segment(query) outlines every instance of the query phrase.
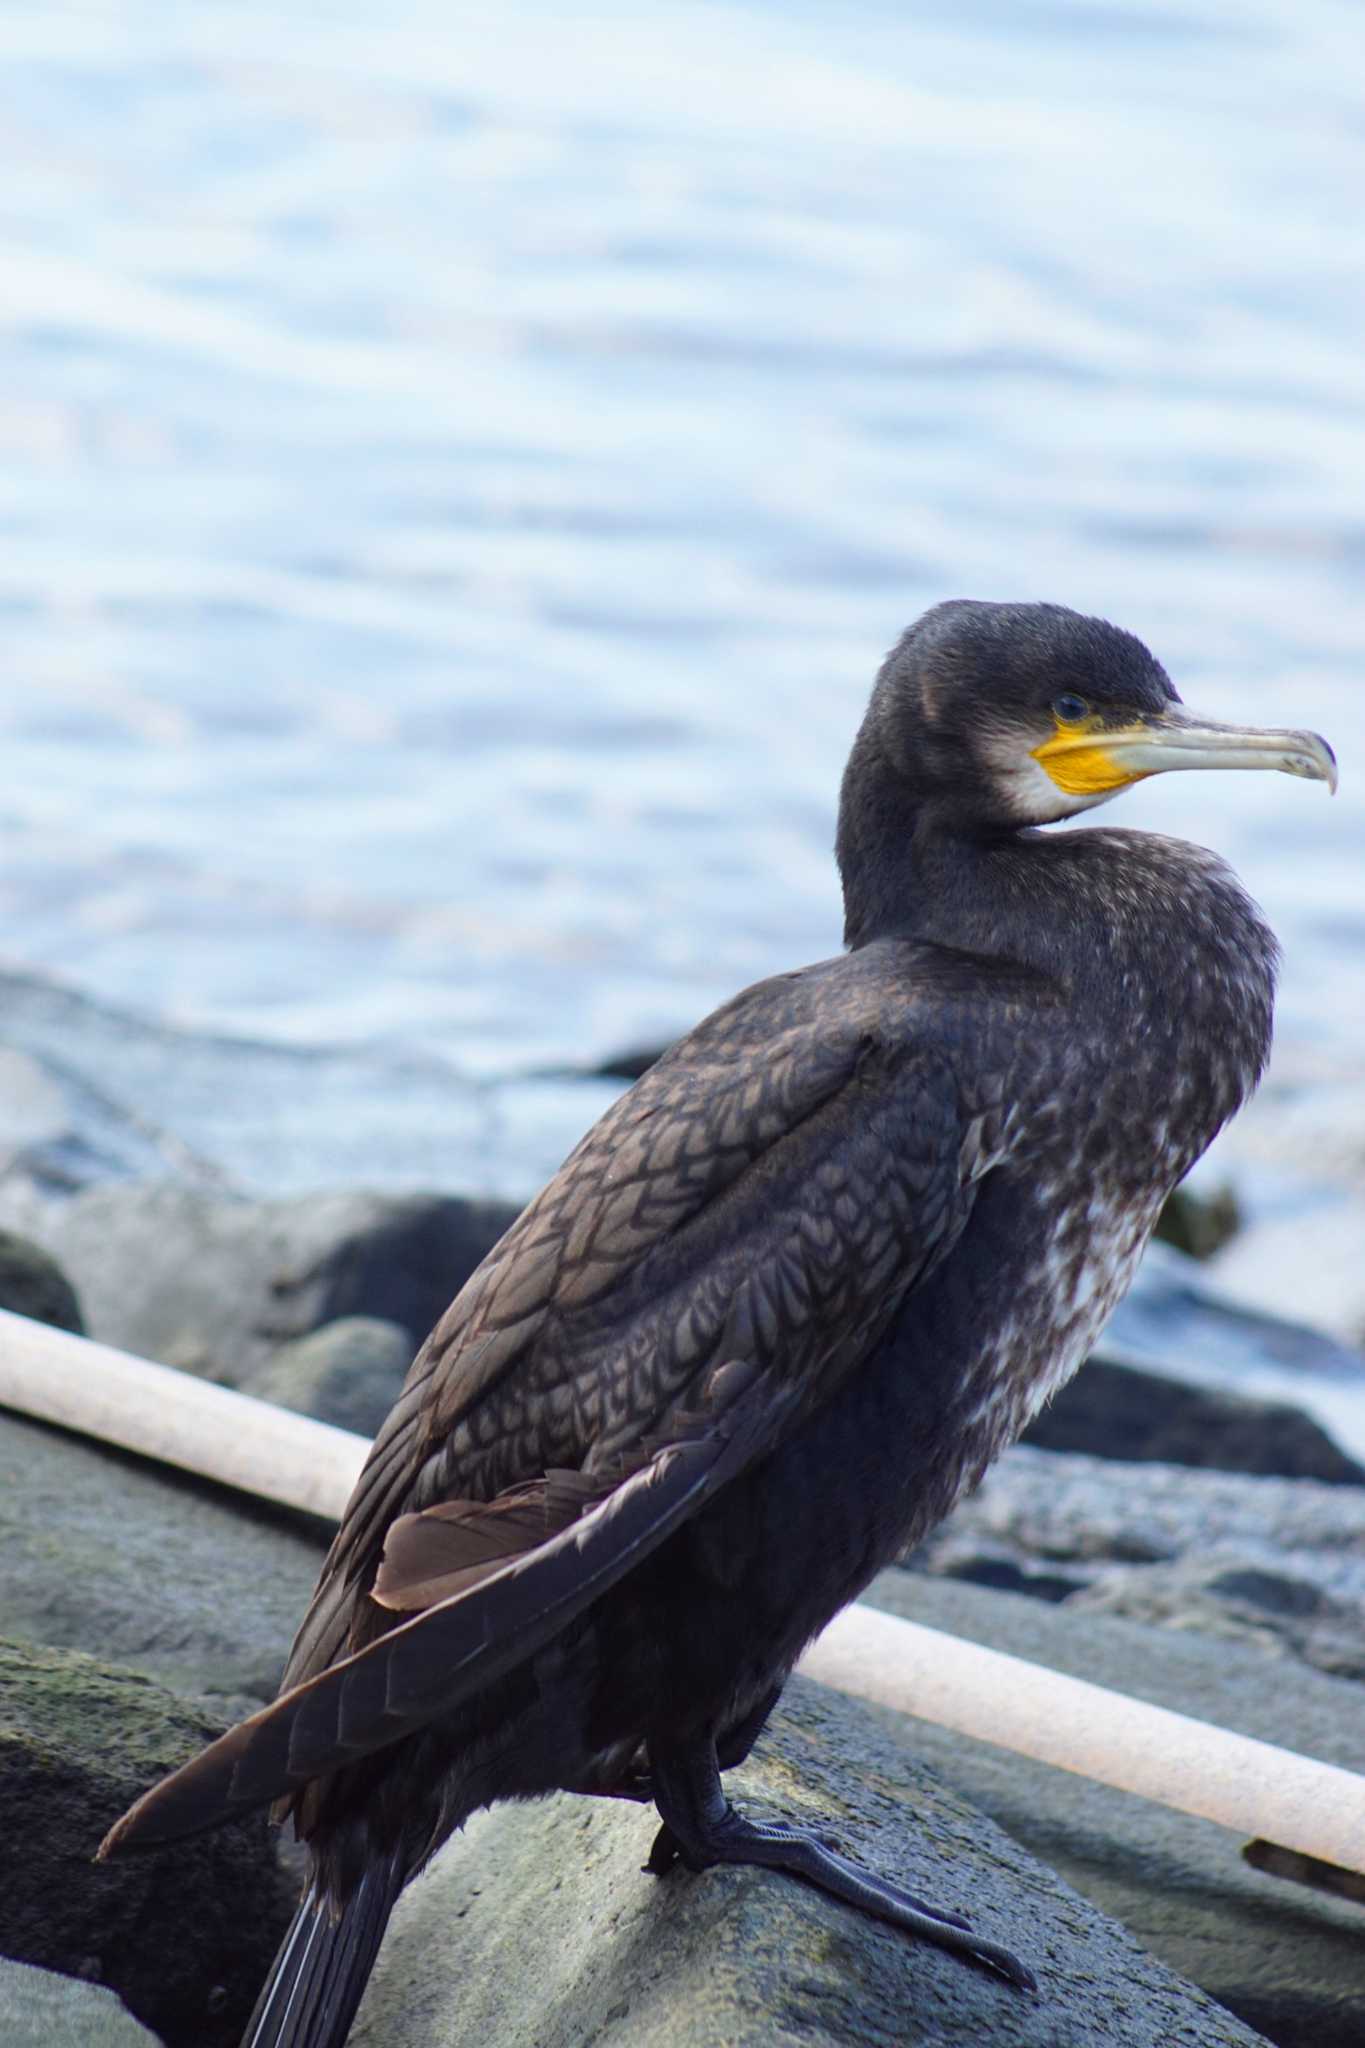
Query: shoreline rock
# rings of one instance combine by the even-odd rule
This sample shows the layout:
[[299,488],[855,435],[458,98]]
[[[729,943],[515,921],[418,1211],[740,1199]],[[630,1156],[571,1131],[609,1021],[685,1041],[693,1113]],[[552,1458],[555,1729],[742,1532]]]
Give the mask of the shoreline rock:
[[328,1540],[328,1531],[247,1503],[225,1491],[79,1437],[0,1411],[0,1636],[53,1648],[85,1650],[208,1705],[224,1722],[272,1697],[290,1640],[306,1605]]
[[[24,1180],[0,1176],[0,1230],[25,1231],[32,1244],[17,1254],[41,1267],[56,1260],[52,1285],[79,1295],[91,1335],[112,1344],[372,1434],[401,1384],[407,1363],[460,1286],[518,1213],[514,1205],[426,1193],[388,1194],[360,1189],[266,1201],[178,1181],[105,1181],[57,1199]],[[1044,1448],[1356,1485],[1365,1484],[1365,1359],[1307,1326],[1240,1307],[1204,1285],[1192,1261],[1155,1245],[1090,1363],[1034,1422],[1028,1440]]]
[[[1242,1860],[1240,1838],[1222,1827],[884,1709],[878,1716],[910,1750],[1104,1911],[1114,1914],[1169,1968],[1197,1983],[1279,2048],[1358,2048],[1365,2035],[1364,1908],[1341,1898],[1267,1875]],[[1040,1604],[977,1586],[894,1570],[881,1574],[865,1596],[872,1604],[1071,1674],[1360,1772],[1365,1768],[1359,1685],[1299,1666],[1290,1678],[1261,1645],[1210,1638],[1193,1628],[1152,1627],[1125,1617]]]
[[[604,1080],[539,1078],[478,1090],[445,1065],[381,1048],[332,1053],[243,1046],[163,1030],[20,977],[0,1054],[0,1228],[26,1232],[60,1263],[98,1337],[371,1430],[430,1324],[516,1211],[511,1203],[340,1186],[363,1163],[383,1185],[439,1178],[479,1187],[494,1136],[508,1181],[530,1187],[568,1145],[546,1134],[560,1117],[566,1142],[616,1090]],[[1158,1246],[1094,1361],[1041,1422],[1038,1448],[1015,1451],[918,1560],[939,1576],[889,1575],[925,1617],[1036,1656],[1061,1643],[1085,1674],[1136,1692],[1152,1672],[1197,1667],[1206,1715],[1257,1732],[1360,1767],[1358,1686],[1365,1678],[1365,1361],[1315,1330],[1222,1297],[1203,1269]],[[1069,2048],[1131,2037],[1093,2029],[1164,2014],[1162,2041],[1206,2038],[1183,2027],[1237,2027],[1203,2001],[1166,2007],[1113,1929],[1095,1936],[1117,1971],[1087,2017],[1065,1988],[1047,2033],[1008,2002],[981,2007],[979,1974],[875,1929],[852,1937],[842,1913],[789,1881],[736,1872],[651,1885],[639,1876],[641,1814],[584,1801],[489,1815],[443,1857],[433,1882],[430,1953],[453,1954],[515,1871],[540,1917],[493,1926],[494,1992],[535,1952],[520,2040],[576,2042],[832,2042],[993,2040]],[[865,1711],[800,1689],[746,1782],[753,1801],[826,1809],[882,1868],[924,1871],[947,1842],[986,1904],[1010,1858],[909,1760],[923,1755],[1035,1851],[1281,2048],[1352,2048],[1365,2034],[1358,1965],[1359,1910],[1242,1869],[1230,1841],[1106,1791],[910,1723],[875,1747]],[[128,1700],[161,1698],[177,1741],[268,1698],[315,1575],[326,1533],[43,1427],[0,1416],[0,1629],[31,1669],[90,1686],[87,1651],[122,1722]],[[0,1819],[19,1801],[25,1834],[93,1823],[59,1773],[68,1746],[63,1725],[51,1772],[17,1736],[2,1750]],[[401,1920],[377,1981],[408,1999],[362,2048],[421,2048]],[[1084,1948],[1096,1919],[1027,1863],[1021,1880]],[[202,1982],[165,2038],[214,2042]],[[253,1883],[272,1914],[284,1913],[281,1849],[268,1845]],[[259,1200],[232,1184],[301,1187],[331,1172],[332,1190]],[[462,2027],[480,2025],[480,1979],[457,1984]],[[84,1801],[117,1812],[125,1790],[100,1781]],[[452,1977],[430,1987],[449,2022]],[[126,1105],[156,1101],[156,1124]]]
[[171,1181],[102,1183],[55,1202],[13,1183],[0,1187],[0,1221],[24,1232],[58,1262],[81,1296],[91,1335],[111,1344],[233,1386],[248,1385],[279,1348],[343,1318],[366,1317],[400,1325],[408,1334],[409,1358],[472,1270],[517,1214],[513,1205],[429,1194],[393,1195],[357,1190],[263,1202]]
[[1055,1877],[909,1756],[860,1704],[797,1679],[750,1762],[728,1780],[738,1801],[762,1817],[826,1824],[849,1853],[929,1900],[968,1913],[977,1927],[1019,1952],[1039,1976],[1039,1994],[1023,1994],[990,1972],[857,1914],[786,1876],[759,1870],[676,1871],[660,1882],[640,1872],[656,1821],[626,1803],[556,1798],[538,1806],[503,1807],[475,1818],[401,1901],[354,2031],[353,2048],[444,2048],[454,2038],[478,2039],[484,2048],[580,2048],[850,2048],[1154,2048],[1252,2048],[1264,2038],[1148,1956],[1128,1932]]
[[399,1323],[365,1314],[338,1318],[274,1350],[242,1384],[254,1396],[368,1437],[375,1436],[400,1390],[416,1347],[410,1332]]
[[[327,1536],[214,1489],[37,1424],[0,1416],[0,1526],[10,1566],[0,1592],[0,1632],[23,1639],[26,1658],[58,1654],[44,1646],[55,1636],[59,1649],[92,1648],[123,1666],[116,1682],[171,1686],[183,1695],[175,1711],[215,1727],[271,1693],[287,1643],[306,1601]],[[1281,2008],[1280,1991],[1302,2003],[1310,1987],[1288,1967],[1288,1956],[1308,1954],[1336,2005],[1365,2033],[1365,2011],[1353,2008],[1348,1987],[1360,1983],[1355,1957],[1346,1971],[1340,1916],[1359,1933],[1359,1910],[1339,1901],[1324,1901],[1258,1873],[1246,1872],[1252,1894],[1224,1884],[1224,1865],[1235,1858],[1236,1845],[1218,1831],[1217,1879],[1210,1878],[1210,1852],[1180,1832],[1182,1817],[1158,1815],[1161,1826],[1175,1831],[1150,1838],[1171,1847],[1139,1853],[1135,1875],[1131,1841],[1147,1841],[1152,1810],[1076,1779],[1089,1802],[1086,1822],[1062,1825],[1056,1839],[1028,1832],[1030,1826],[1070,1808],[1053,1791],[1036,1795],[1037,1812],[1003,1804],[999,1779],[986,1776],[980,1797],[964,1774],[960,1782],[974,1802],[995,1813],[1104,1908],[1128,1919],[1179,1971],[1219,1995],[1254,1988],[1258,2003],[1243,2010],[1266,2038],[1286,2048],[1347,2048],[1351,2034],[1305,2031]],[[1270,1641],[1226,1640],[1181,1627],[1153,1626],[1084,1611],[1076,1601],[1057,1607],[985,1591],[973,1584],[895,1572],[880,1580],[873,1596],[886,1602],[888,1580],[926,1620],[992,1639],[1025,1655],[1044,1654],[1049,1631],[1062,1630],[1081,1671],[1127,1690],[1144,1691],[1143,1679],[1173,1663],[1200,1671],[1205,1689],[1195,1707],[1210,1717],[1347,1763],[1358,1750],[1359,1694],[1355,1684],[1329,1679],[1299,1663],[1293,1688],[1277,1683],[1266,1652],[1273,1648],[1282,1670],[1288,1651]],[[1279,1526],[1260,1504],[1275,1498],[1306,1507],[1299,1537],[1321,1543],[1342,1568],[1353,1573],[1359,1564],[1349,1517],[1365,1500],[1358,1490],[1151,1466],[1129,1467],[1055,1453],[1017,1450],[998,1471],[1020,1494],[1014,1508],[1003,1514],[983,1496],[986,1531],[1038,1529],[1043,1539],[1027,1556],[1061,1575],[1094,1569],[1097,1581],[1113,1565],[1111,1532],[1147,1528],[1146,1552],[1159,1548],[1152,1529],[1175,1545],[1189,1524],[1176,1510],[1184,1490],[1214,1487],[1220,1505],[1208,1526],[1217,1541],[1240,1541],[1247,1529],[1268,1530],[1273,1541]],[[616,1981],[618,1930],[655,1911],[635,1892],[643,1852],[633,1833],[624,1847],[612,1831],[624,1825],[638,1833],[643,1816],[586,1802],[567,1802],[573,1822],[554,1822],[552,1808],[498,1811],[487,1825],[514,1830],[507,1853],[522,1870],[537,1866],[538,1828],[551,1829],[542,1858],[559,1883],[555,1898],[608,1929],[597,1963],[585,1955],[563,1962],[564,1986],[555,2021],[566,2043],[583,2037],[570,2029],[581,1992],[591,2016],[598,1982]],[[705,1939],[723,1944],[732,1912],[765,1944],[771,1966],[761,1995],[750,1979],[734,1993],[747,2001],[737,2022],[732,2008],[721,2006],[715,2039],[729,2041],[723,2027],[734,2024],[734,2039],[764,2039],[760,2020],[767,1996],[788,1998],[777,2010],[807,2030],[800,2038],[819,2040],[822,2025],[831,2040],[875,2039],[854,2029],[863,1982],[861,1950],[827,1946],[835,1934],[824,1928],[820,1955],[839,1959],[810,1980],[822,1987],[804,2002],[807,1979],[799,1970],[796,2003],[779,1989],[778,1957],[785,1969],[793,1933],[785,1914],[810,1910],[800,1887],[791,1885],[799,1906],[762,1907],[758,1921],[749,1920],[742,1888],[738,1905],[725,1889],[748,1876],[712,1872],[722,1886],[723,1911],[699,1879],[695,1895],[706,1908],[702,1920],[678,1919],[679,1952],[669,1947],[652,1961],[653,1973],[630,1994],[649,2017],[651,1998],[665,1999],[665,1978],[676,1967],[677,1996],[684,2002],[705,1993],[705,1945],[698,1930],[712,1928],[711,1913],[720,1914],[719,1930]],[[776,1752],[759,1756],[749,1795],[791,1811],[803,1803],[826,1810],[842,1829],[841,1804],[857,1807],[861,1794],[849,1798],[847,1788],[860,1782],[882,1788],[883,1778],[912,1781],[921,1754],[948,1777],[965,1751],[961,1741],[917,1723],[899,1722],[893,1740],[897,1766],[871,1763],[859,1732],[863,1710],[836,1700],[851,1713],[830,1737],[819,1783],[804,1793],[779,1728]],[[1164,1883],[1178,1899],[1186,1885],[1196,1888],[1200,1941],[1178,1946],[1179,1929],[1161,1918]],[[596,1850],[585,1865],[561,1862],[555,1829],[578,1830],[585,1821],[592,1841],[604,1843],[603,1892],[596,1891]],[[866,1854],[894,1870],[883,1854],[887,1843],[916,1837],[916,1821],[896,1822],[889,1837],[876,1831],[891,1809],[873,1805],[866,1822],[874,1831],[861,1841]],[[500,1834],[466,1868],[466,1890],[496,1887]],[[399,2029],[396,2018],[392,2030],[358,2038],[376,2048],[411,2048],[423,2035]],[[932,2013],[959,2011],[931,1975],[927,1994],[920,1974],[913,1974],[914,1997],[928,1996]],[[94,1832],[119,1809],[124,1787],[101,1796],[98,1822],[85,1813],[86,1832]],[[1326,1702],[1321,1728],[1297,1717],[1304,1698]],[[671,1942],[672,1903],[666,1920],[637,1923],[655,1930],[648,1939]],[[462,1901],[451,1898],[440,1908],[441,1954],[446,1954],[446,1915],[458,1916]],[[602,2019],[602,2039],[635,2043],[616,2018],[608,2025]],[[1005,1770],[1006,1786],[1025,1782],[1030,1767],[1011,1759]],[[937,2043],[980,2039],[981,2034],[942,2032],[925,2037]],[[1139,1524],[1130,1494],[1148,1502],[1148,1524]],[[1275,1954],[1274,1968],[1261,1969],[1255,1957],[1269,1946]],[[983,1602],[989,1611],[986,1631],[972,1625]],[[1124,1649],[1120,1658],[1105,1650],[1115,1631]],[[981,1529],[968,1526],[964,1540],[981,1545]],[[1105,1510],[1088,1535],[1087,1522],[1097,1504]],[[1042,2034],[1039,2048],[1055,2048],[1059,2037]],[[128,1797],[154,1774],[149,1762],[142,1782],[127,1787]],[[670,1901],[683,1896],[659,1885],[656,1890]],[[869,1983],[882,1983],[880,1961]],[[1315,2026],[1323,2013],[1310,2003]],[[905,1962],[894,1963],[897,1985]],[[0,1932],[0,1949],[14,1946]],[[456,1955],[460,1937],[452,1919]]]
[[1155,1464],[1127,1464],[1018,1446],[1001,1457],[975,1495],[961,1504],[908,1562],[919,1572],[1037,1596],[1068,1610],[1113,1614],[1259,1646],[1278,1657],[1354,1680],[1365,1680],[1365,1491],[1321,1483]]
[[251,2010],[257,1986],[290,1915],[264,1814],[169,1849],[105,1866],[92,1861],[102,1834],[141,1790],[221,1732],[221,1725],[142,1675],[77,1652],[0,1640],[0,1950],[10,1958],[108,1986],[172,2048],[230,2048]]
[[183,1028],[99,1001],[54,978],[0,965],[0,1184],[25,1182],[47,1196],[62,1197],[107,1179],[168,1179],[203,1188],[275,1197],[355,1184],[391,1191],[418,1186],[456,1186],[474,1190],[483,1199],[510,1198],[541,1183],[620,1089],[619,1079],[528,1073],[477,1081],[436,1050],[386,1042],[293,1045]]
[[113,1993],[102,1987],[0,1957],[0,2038],[8,2048],[156,2048],[157,2037],[136,2021]]
[[1351,1485],[1365,1484],[1365,1466],[1345,1454],[1324,1428],[1293,1403],[1263,1401],[1174,1379],[1162,1373],[1105,1358],[1103,1348],[1034,1420],[1021,1440],[1041,1450],[1085,1453],[1125,1463],[1150,1462]]
[[64,1271],[52,1256],[30,1240],[0,1230],[0,1308],[76,1334],[85,1334],[85,1325],[78,1297]]

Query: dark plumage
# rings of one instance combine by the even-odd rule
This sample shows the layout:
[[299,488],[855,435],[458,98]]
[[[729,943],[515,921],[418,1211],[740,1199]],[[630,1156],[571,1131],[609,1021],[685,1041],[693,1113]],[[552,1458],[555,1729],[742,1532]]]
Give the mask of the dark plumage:
[[656,1800],[664,1820],[652,1865],[770,1862],[1027,1983],[1024,1968],[990,1943],[800,1835],[747,1823],[725,1804],[716,1771],[746,1754],[806,1641],[888,1561],[924,1535],[1078,1365],[1124,1288],[1165,1197],[1258,1080],[1270,1042],[1276,944],[1232,875],[1211,853],[1149,834],[1036,832],[1164,766],[1271,766],[1334,781],[1332,755],[1318,737],[1197,725],[1146,648],[1126,633],[1055,607],[950,604],[926,614],[884,663],[844,778],[838,833],[850,952],[751,988],[704,1021],[618,1100],[471,1278],[420,1353],[345,1514],[275,1702],[150,1793],[113,1830],[106,1849],[170,1840],[273,1798],[295,1817],[315,1873],[247,2039],[256,2047],[333,2048],[344,2039],[398,1890],[474,1808],[555,1788]]

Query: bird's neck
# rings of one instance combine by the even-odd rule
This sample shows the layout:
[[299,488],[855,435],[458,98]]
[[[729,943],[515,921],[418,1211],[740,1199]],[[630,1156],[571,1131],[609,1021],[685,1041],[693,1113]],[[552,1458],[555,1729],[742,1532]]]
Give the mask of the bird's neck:
[[894,936],[944,945],[1034,968],[1064,984],[1074,997],[1099,1011],[1119,1006],[1130,1024],[1143,1009],[1169,1009],[1172,989],[1199,982],[1208,999],[1220,988],[1243,1010],[1251,1037],[1267,1040],[1277,958],[1276,943],[1233,874],[1213,855],[1191,844],[1144,832],[1104,829],[987,832],[957,830],[928,803],[917,809],[889,770],[884,778],[869,777],[841,807],[837,848],[845,896],[845,943],[853,949]]
[[922,830],[871,860],[862,874],[855,863],[845,880],[845,943],[854,951],[879,939],[898,938],[931,943],[1039,971],[1075,990],[1076,981],[1100,955],[1112,956],[1116,936],[1110,911],[1098,886],[1101,878],[1069,859],[1068,835],[1013,834],[991,841]]
[[845,944],[853,950],[885,937],[911,937],[1044,966],[1037,949],[1047,944],[1038,917],[1028,914],[1027,894],[1015,905],[1021,869],[1049,873],[1053,865],[1037,834],[975,832],[929,794],[918,795],[882,755],[869,720],[859,732],[844,781],[835,843],[845,902]]
[[1269,1054],[1278,948],[1250,899],[1224,864],[1201,848],[1153,834],[1118,830],[1028,831],[993,838],[954,838],[921,824],[893,841],[840,832],[849,946],[856,950],[882,938],[929,942],[1029,968],[1050,977],[1065,1005],[1065,1038],[1071,1050],[1087,1044],[1102,1073],[1118,1058],[1132,1075],[1142,1062],[1159,1079],[1168,1115],[1185,1135],[1169,1156],[1182,1172],[1256,1085]]
[[[1021,957],[1000,925],[1002,905],[994,877],[1001,850],[987,841],[942,832],[931,818],[869,808],[855,819],[841,818],[837,849],[844,896],[846,946],[854,950],[881,938],[909,936],[977,951],[1002,952]],[[981,944],[987,926],[991,927],[989,943]]]

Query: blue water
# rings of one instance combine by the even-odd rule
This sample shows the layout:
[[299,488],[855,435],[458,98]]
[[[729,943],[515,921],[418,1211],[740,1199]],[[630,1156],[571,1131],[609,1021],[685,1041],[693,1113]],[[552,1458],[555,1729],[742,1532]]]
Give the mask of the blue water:
[[1217,715],[1320,727],[1342,755],[1341,796],[1274,777],[1169,777],[1124,799],[1123,819],[1198,836],[1232,856],[1287,941],[1282,1038],[1358,1054],[1365,1003],[1365,20],[1353,0],[996,0],[562,6],[276,0],[147,0],[83,7],[0,4],[0,646],[0,944],[6,957],[155,1015],[279,1040],[405,1038],[489,1074],[671,1033],[746,980],[836,949],[840,919],[829,849],[838,772],[878,657],[911,615],[944,595],[1043,596],[1106,613],[1148,637],[1190,700]]

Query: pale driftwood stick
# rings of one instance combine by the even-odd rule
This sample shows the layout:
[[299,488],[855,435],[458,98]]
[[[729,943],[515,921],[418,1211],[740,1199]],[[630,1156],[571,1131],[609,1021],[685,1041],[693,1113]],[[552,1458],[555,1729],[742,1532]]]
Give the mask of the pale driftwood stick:
[[1365,1777],[859,1604],[840,1613],[808,1650],[800,1669],[824,1684],[1269,1842],[1346,1870],[1365,1871]]
[[181,1372],[0,1310],[0,1404],[141,1454],[268,1500],[338,1520],[370,1446],[364,1438]]
[[[857,1605],[838,1616],[806,1654],[801,1669],[821,1683],[1156,1801],[1346,1871],[1365,1871],[1365,1778],[867,1607]],[[344,1507],[369,1446],[362,1437],[0,1310],[0,1404],[157,1459],[269,1500],[336,1520]]]

